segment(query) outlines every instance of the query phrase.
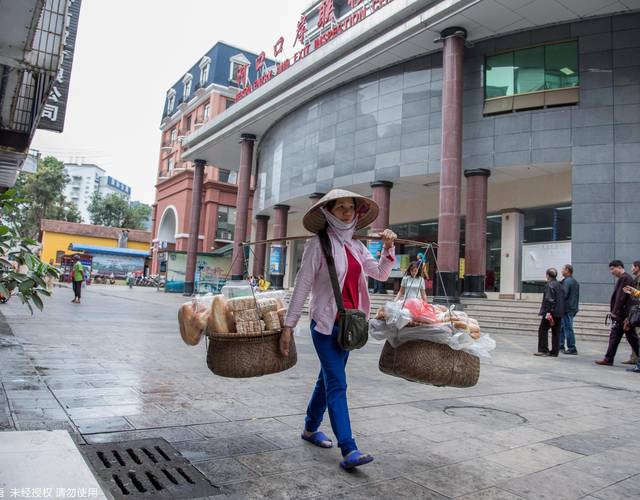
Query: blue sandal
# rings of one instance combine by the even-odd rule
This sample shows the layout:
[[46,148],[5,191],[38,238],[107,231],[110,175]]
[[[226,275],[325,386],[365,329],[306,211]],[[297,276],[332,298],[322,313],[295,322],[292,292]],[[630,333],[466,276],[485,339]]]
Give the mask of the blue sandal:
[[320,431],[318,431],[308,436],[305,435],[304,432],[301,434],[301,438],[306,441],[310,442],[312,444],[321,448],[332,448],[333,444],[331,440],[327,435]]
[[345,456],[343,461],[340,462],[340,467],[346,470],[351,470],[359,466],[372,462],[374,459],[374,457],[368,454],[364,454],[358,450],[354,450]]

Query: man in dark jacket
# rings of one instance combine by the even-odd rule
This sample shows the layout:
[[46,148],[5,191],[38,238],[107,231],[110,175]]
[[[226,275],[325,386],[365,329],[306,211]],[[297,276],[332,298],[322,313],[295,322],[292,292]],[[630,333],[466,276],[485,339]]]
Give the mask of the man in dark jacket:
[[[561,327],[561,322],[564,315],[564,293],[561,285],[557,280],[557,270],[554,268],[549,268],[546,272],[546,278],[547,282],[544,289],[543,298],[539,314],[542,318],[539,328],[538,335],[538,352],[533,354],[537,356],[550,356],[557,357],[559,352],[559,342]],[[549,351],[548,342],[548,332],[550,328],[552,332],[551,351]]]
[[[575,337],[573,329],[573,321],[579,309],[579,284],[573,276],[573,268],[571,264],[566,264],[561,271],[564,278],[561,284],[564,292],[564,297],[565,313],[562,319],[562,328],[560,336],[560,351],[566,354],[577,355],[577,351],[575,343]],[[567,348],[565,351],[565,340],[566,339]]]
[[617,278],[614,290],[610,302],[610,314],[612,322],[611,325],[608,349],[603,359],[594,362],[599,365],[613,365],[616,352],[623,335],[625,335],[632,349],[633,353],[637,356],[639,347],[638,338],[632,330],[624,331],[624,322],[628,315],[631,299],[630,295],[625,293],[623,289],[627,286],[633,286],[634,280],[629,274],[625,272],[624,265],[620,260],[614,260],[609,263],[609,267],[611,274]]

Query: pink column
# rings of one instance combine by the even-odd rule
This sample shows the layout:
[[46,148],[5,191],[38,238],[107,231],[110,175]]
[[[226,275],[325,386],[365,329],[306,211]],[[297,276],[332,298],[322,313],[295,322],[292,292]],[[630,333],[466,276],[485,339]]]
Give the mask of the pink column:
[[373,201],[378,205],[379,209],[378,216],[371,226],[371,232],[381,232],[389,226],[390,208],[390,193],[394,183],[387,181],[377,181],[372,183],[371,184]]
[[[273,239],[284,238],[287,236],[287,232],[288,214],[290,207],[286,205],[275,205],[274,210]],[[280,268],[279,272],[270,274],[271,281],[275,289],[281,289],[283,284],[283,278],[285,273],[286,253],[286,243],[283,241],[279,242],[274,242],[271,246],[271,251],[273,252],[280,248]]]
[[195,274],[199,237],[200,219],[202,204],[202,196],[205,160],[198,159],[194,161],[191,213],[189,228],[189,237],[187,247],[187,259],[186,266],[184,295],[193,295],[195,283]]
[[240,162],[238,176],[238,184],[236,208],[236,221],[234,235],[232,263],[232,269],[231,271],[232,279],[239,280],[243,279],[244,269],[244,249],[242,245],[246,237],[248,217],[251,174],[253,158],[253,153],[256,136],[251,134],[242,134],[240,143],[241,147]]
[[438,236],[438,261],[439,271],[437,296],[439,300],[444,300],[445,294],[448,298],[447,302],[459,302],[458,293],[459,265],[461,181],[462,147],[463,79],[463,55],[466,32],[463,28],[451,27],[440,33],[443,44],[442,122],[441,160]]
[[487,202],[488,177],[490,176],[490,171],[486,169],[465,170],[464,174],[467,179],[467,192],[465,234],[465,258],[464,297],[486,298],[485,289],[486,257]]
[[[265,275],[265,266],[266,244],[254,245],[255,256],[254,254],[253,275],[256,276]],[[256,241],[262,241],[267,239],[268,224],[269,216],[265,215],[258,215],[256,218]]]

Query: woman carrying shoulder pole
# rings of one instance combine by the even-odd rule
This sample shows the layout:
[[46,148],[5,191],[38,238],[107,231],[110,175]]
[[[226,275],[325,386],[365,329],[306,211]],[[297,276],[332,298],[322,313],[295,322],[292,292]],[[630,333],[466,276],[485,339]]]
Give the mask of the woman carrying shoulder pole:
[[395,261],[394,241],[397,236],[389,229],[382,231],[383,250],[378,262],[361,241],[353,239],[355,231],[366,227],[376,219],[379,207],[369,198],[344,190],[334,189],[316,203],[303,217],[304,228],[317,235],[309,239],[305,245],[300,269],[297,275],[280,341],[280,349],[283,355],[288,355],[291,337],[301,315],[306,298],[311,292],[310,311],[312,341],[320,361],[321,369],[308,405],[302,439],[322,448],[330,448],[334,445],[327,435],[319,430],[326,409],[343,458],[339,465],[346,470],[371,462],[373,457],[358,450],[351,428],[348,409],[346,389],[347,385],[345,368],[350,353],[341,348],[337,341],[337,322],[338,310],[326,262],[317,233],[325,229],[329,238],[345,309],[359,309],[369,316],[370,302],[366,277],[381,281],[387,281]]

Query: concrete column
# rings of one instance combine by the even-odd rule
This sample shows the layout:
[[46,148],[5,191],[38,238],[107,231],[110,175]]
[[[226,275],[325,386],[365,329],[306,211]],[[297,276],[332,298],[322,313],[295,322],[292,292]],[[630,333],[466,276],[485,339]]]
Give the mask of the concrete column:
[[464,171],[467,182],[467,187],[465,241],[465,258],[464,297],[485,298],[486,250],[487,202],[488,176],[492,173],[487,169],[473,169]]
[[[266,244],[254,245],[254,251],[253,276],[265,275]],[[269,215],[258,215],[256,218],[256,241],[262,241],[267,239]]]
[[236,208],[236,221],[234,235],[231,278],[237,280],[243,279],[244,271],[244,249],[242,245],[246,237],[248,219],[251,173],[253,158],[254,144],[257,136],[250,134],[242,134],[240,143],[241,147],[240,161],[238,177],[238,185]]
[[443,44],[442,120],[441,161],[438,233],[438,263],[439,269],[437,301],[458,303],[460,228],[461,171],[462,159],[463,61],[466,32],[463,28],[451,27],[440,33]]
[[191,213],[189,228],[189,237],[187,247],[187,257],[185,279],[185,286],[184,295],[189,296],[194,294],[195,276],[199,238],[200,218],[202,206],[202,197],[205,160],[197,159],[194,162]]
[[[288,214],[290,207],[286,205],[274,205],[273,239],[284,238],[287,236],[287,232]],[[271,252],[279,252],[280,272],[270,274],[270,279],[274,288],[277,289],[282,289],[283,283],[283,278],[285,273],[286,257],[286,242],[282,241],[283,242],[274,242],[271,246]]]
[[379,207],[379,212],[376,219],[371,226],[371,231],[376,233],[381,232],[389,226],[390,208],[390,193],[394,183],[387,181],[378,181],[371,183],[373,201],[376,202]]
[[500,274],[500,298],[513,299],[517,298],[521,290],[521,252],[522,242],[524,238],[524,215],[519,209],[508,209],[502,211],[501,261]]

